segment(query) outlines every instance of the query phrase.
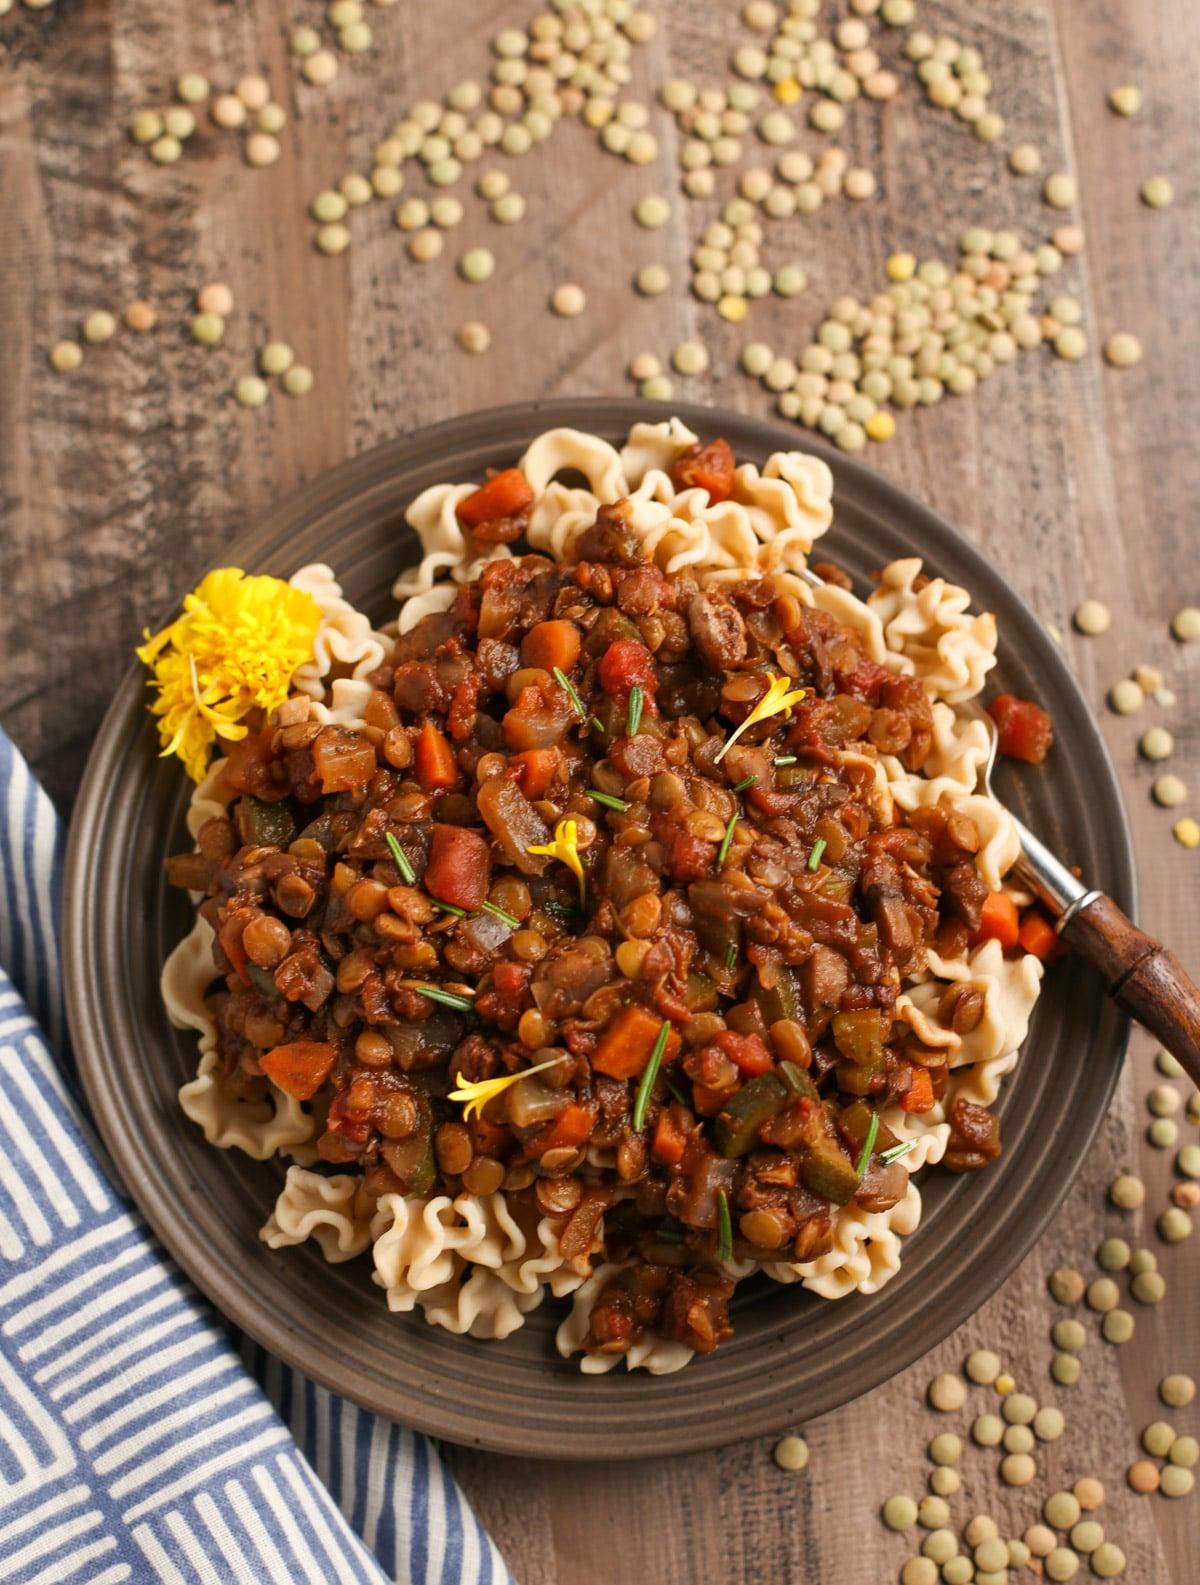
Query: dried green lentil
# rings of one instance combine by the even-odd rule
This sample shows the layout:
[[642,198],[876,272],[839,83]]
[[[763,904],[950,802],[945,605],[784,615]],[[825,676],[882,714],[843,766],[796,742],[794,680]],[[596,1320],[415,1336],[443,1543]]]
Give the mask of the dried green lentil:
[[1041,167],[1041,153],[1034,144],[1025,143],[1016,145],[1009,151],[1008,161],[1010,170],[1019,175],[1028,175],[1036,173]]
[[929,1458],[936,1465],[948,1465],[956,1463],[962,1455],[962,1441],[956,1434],[947,1432],[935,1436],[929,1444],[928,1450]]
[[966,1401],[967,1389],[959,1376],[944,1372],[933,1379],[928,1390],[929,1401],[934,1408],[942,1412],[954,1412],[961,1408]]
[[1142,708],[1145,702],[1144,692],[1133,679],[1122,679],[1111,687],[1108,696],[1109,707],[1117,714],[1126,715],[1134,713]]
[[495,267],[495,260],[490,250],[480,247],[467,250],[459,259],[457,268],[460,275],[465,281],[474,284],[481,284],[492,277]]
[[1130,1313],[1118,1307],[1104,1315],[1101,1325],[1101,1332],[1106,1341],[1115,1345],[1122,1345],[1131,1341],[1135,1330],[1135,1317]]
[[347,249],[351,241],[351,236],[347,227],[339,222],[320,226],[317,231],[315,238],[317,249],[328,256],[338,256]]
[[1057,172],[1047,177],[1043,187],[1043,195],[1046,202],[1052,207],[1060,210],[1070,208],[1077,202],[1077,187],[1074,178],[1067,173]]
[[219,314],[208,311],[202,311],[192,316],[189,325],[190,334],[194,340],[203,345],[212,347],[220,343],[223,338],[225,330],[225,319]]
[[269,394],[267,384],[259,376],[247,375],[237,381],[234,394],[239,405],[249,408],[261,407],[267,400]]
[[702,343],[692,340],[681,342],[675,346],[671,354],[671,363],[677,372],[686,376],[696,376],[705,372],[709,366],[709,356]]
[[657,296],[667,291],[671,285],[669,272],[663,265],[650,264],[641,267],[635,275],[634,282],[637,291],[644,296]]
[[1169,1149],[1174,1147],[1178,1139],[1178,1126],[1172,1118],[1156,1118],[1149,1126],[1147,1130],[1147,1138],[1150,1144],[1159,1149]]
[[672,400],[674,393],[673,383],[666,375],[660,375],[648,379],[642,382],[639,389],[639,394],[646,399],[664,401]]
[[1141,1180],[1135,1176],[1122,1173],[1110,1186],[1109,1197],[1113,1204],[1119,1208],[1129,1210],[1138,1208],[1145,1202],[1145,1187]]
[[1114,1309],[1119,1301],[1119,1291],[1116,1282],[1106,1277],[1097,1279],[1089,1285],[1085,1297],[1088,1307],[1102,1315]]
[[1104,346],[1104,357],[1111,366],[1118,368],[1129,368],[1140,362],[1143,354],[1141,344],[1135,336],[1126,332],[1117,332],[1107,339]]
[[1190,642],[1200,639],[1200,607],[1183,607],[1175,614],[1170,624],[1172,634],[1179,642]]
[[1055,1323],[1052,1329],[1051,1336],[1056,1348],[1067,1353],[1077,1353],[1085,1346],[1087,1339],[1086,1329],[1080,1321],[1072,1319],[1064,1319]]
[[918,1505],[911,1497],[904,1495],[897,1495],[888,1499],[883,1505],[882,1516],[884,1524],[891,1530],[901,1532],[912,1529],[917,1523]]
[[1003,1445],[1008,1452],[1017,1453],[1031,1453],[1035,1443],[1034,1433],[1027,1424],[1012,1424],[1007,1427],[1003,1440]]
[[1097,1261],[1103,1270],[1113,1272],[1125,1269],[1128,1265],[1131,1257],[1131,1249],[1126,1241],[1117,1237],[1109,1237],[1102,1241],[1097,1251]]
[[1178,1498],[1190,1494],[1194,1487],[1195,1482],[1192,1470],[1169,1464],[1161,1473],[1160,1489],[1165,1497]]
[[1090,636],[1098,636],[1108,631],[1111,625],[1111,613],[1101,602],[1094,600],[1084,600],[1074,612],[1073,619],[1074,624],[1081,633]]
[[1158,1218],[1156,1226],[1159,1235],[1166,1243],[1179,1243],[1190,1237],[1193,1230],[1192,1220],[1186,1211],[1178,1207],[1171,1207],[1163,1212]]
[[1033,1420],[1038,1408],[1036,1401],[1029,1395],[1012,1391],[1004,1400],[1002,1407],[1003,1418],[1011,1425],[1027,1425]]
[[1004,1425],[1002,1420],[994,1414],[986,1413],[977,1417],[971,1427],[971,1438],[980,1446],[997,1446],[1001,1443],[1004,1432]]
[[1155,209],[1162,209],[1170,206],[1174,200],[1174,189],[1168,178],[1161,176],[1156,176],[1147,180],[1140,189],[1140,196],[1146,205]]
[[1164,1377],[1159,1385],[1159,1395],[1163,1402],[1171,1407],[1185,1407],[1195,1399],[1196,1387],[1194,1380],[1186,1374],[1171,1374]]
[[1165,728],[1153,727],[1143,734],[1139,741],[1139,751],[1147,760],[1158,761],[1168,758],[1174,749],[1174,738]]
[[1168,1452],[1167,1456],[1171,1464],[1180,1467],[1190,1469],[1194,1467],[1200,1459],[1200,1443],[1191,1435],[1175,1437]]
[[943,1565],[958,1553],[957,1542],[953,1532],[949,1528],[941,1527],[930,1532],[921,1546],[924,1556],[940,1566]]
[[295,360],[294,350],[286,343],[279,340],[267,344],[261,351],[259,361],[261,372],[269,376],[282,376],[292,366]]
[[934,1494],[944,1497],[948,1497],[957,1493],[961,1485],[961,1478],[957,1470],[951,1466],[937,1466],[929,1473],[929,1488]]

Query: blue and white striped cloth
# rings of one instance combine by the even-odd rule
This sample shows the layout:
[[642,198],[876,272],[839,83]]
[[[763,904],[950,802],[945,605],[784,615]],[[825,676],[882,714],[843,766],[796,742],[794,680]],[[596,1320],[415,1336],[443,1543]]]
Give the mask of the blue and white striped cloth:
[[0,1585],[112,1585],[160,1581],[175,1585],[386,1585],[513,1585],[507,1567],[427,1439],[361,1410],[305,1379],[247,1341],[240,1344],[155,1242],[112,1173],[66,1070],[56,931],[62,844],[58,817],[7,737],[0,731]]

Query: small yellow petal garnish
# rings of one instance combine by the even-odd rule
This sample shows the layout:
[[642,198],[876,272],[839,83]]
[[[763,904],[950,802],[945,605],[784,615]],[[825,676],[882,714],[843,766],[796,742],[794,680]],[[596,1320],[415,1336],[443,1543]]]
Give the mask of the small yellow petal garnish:
[[463,1120],[470,1120],[473,1112],[476,1117],[481,1116],[483,1106],[495,1096],[500,1094],[519,1080],[570,1059],[566,1052],[562,1055],[516,1073],[482,1081],[464,1083],[460,1072],[456,1077],[456,1087],[448,1094],[448,1099],[464,1103]]
[[565,817],[559,820],[555,828],[553,840],[550,844],[529,846],[526,851],[534,855],[544,855],[561,861],[568,865],[579,881],[581,906],[584,902],[586,891],[585,873],[578,849],[578,827],[575,818]]
[[806,696],[808,690],[804,688],[793,689],[791,682],[787,677],[767,673],[769,686],[764,696],[714,757],[714,763],[719,762],[744,732],[753,725],[776,714],[783,712],[790,717],[792,707]]
[[136,654],[151,670],[156,696],[150,708],[157,718],[163,756],[178,753],[193,780],[202,780],[215,739],[236,740],[246,737],[245,717],[256,708],[268,713],[285,701],[296,669],[311,657],[322,613],[311,596],[271,576],[248,576],[235,567],[211,571],[184,601],[182,615],[156,635],[147,634]]

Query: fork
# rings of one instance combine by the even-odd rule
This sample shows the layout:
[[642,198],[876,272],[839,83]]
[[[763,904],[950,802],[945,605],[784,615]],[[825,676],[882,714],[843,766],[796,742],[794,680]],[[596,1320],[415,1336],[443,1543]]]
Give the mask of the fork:
[[[1194,1084],[1200,1087],[1200,991],[1172,952],[1133,923],[1111,897],[1082,883],[1010,810],[1021,849],[1012,874],[1054,915],[1056,931],[1081,957],[1101,974],[1107,989],[1118,1005],[1151,1033],[1179,1061]],[[979,775],[978,788],[999,803],[990,781],[998,750],[998,730],[992,717],[973,700],[956,707],[961,718],[983,721],[988,733],[989,753]]]
[[[1056,933],[1085,961],[1101,974],[1107,989],[1119,1006],[1153,1035],[1178,1060],[1194,1084],[1200,1089],[1200,991],[1173,953],[1133,923],[1114,900],[1101,891],[1085,886],[1010,810],[1022,851],[1013,868],[1014,877],[1033,893],[1054,917]],[[1002,805],[990,784],[998,748],[998,730],[992,717],[973,700],[955,707],[961,718],[982,720],[988,734],[989,752],[978,779],[977,788]],[[813,586],[822,587],[825,581],[806,567],[800,575]]]

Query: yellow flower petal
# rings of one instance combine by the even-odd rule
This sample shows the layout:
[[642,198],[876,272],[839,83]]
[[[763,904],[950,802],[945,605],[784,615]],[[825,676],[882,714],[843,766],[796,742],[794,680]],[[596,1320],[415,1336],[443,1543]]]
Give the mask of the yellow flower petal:
[[586,885],[584,868],[578,850],[578,828],[576,820],[570,817],[563,817],[556,825],[552,842],[544,845],[531,845],[526,849],[530,854],[547,856],[567,864],[579,881],[581,904],[584,900]]
[[248,576],[235,567],[212,570],[184,600],[182,615],[154,636],[147,631],[135,654],[151,669],[152,713],[158,717],[162,755],[179,754],[193,780],[203,778],[215,739],[238,740],[248,735],[243,719],[256,709],[268,714],[286,700],[296,669],[311,657],[321,612],[312,597],[276,577]]
[[460,1072],[456,1079],[456,1088],[450,1092],[448,1098],[464,1104],[463,1120],[470,1120],[472,1116],[480,1117],[485,1104],[521,1079],[549,1068],[569,1059],[568,1054],[564,1054],[519,1072],[481,1081],[464,1083]]
[[784,713],[790,718],[792,706],[802,700],[809,690],[803,688],[793,688],[789,678],[768,673],[768,689],[763,698],[736,729],[714,758],[714,763],[718,763],[739,738],[753,725],[774,715]]

